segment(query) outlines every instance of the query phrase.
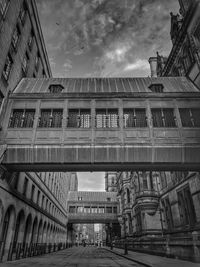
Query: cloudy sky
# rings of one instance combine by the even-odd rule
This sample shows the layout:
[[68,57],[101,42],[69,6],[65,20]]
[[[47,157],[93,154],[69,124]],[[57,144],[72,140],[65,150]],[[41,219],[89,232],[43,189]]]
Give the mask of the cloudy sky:
[[170,31],[170,11],[178,12],[178,0],[37,0],[39,14],[46,43],[52,69],[53,75],[57,77],[70,77],[107,76],[149,76],[149,71],[148,58],[154,55],[158,50],[161,54],[168,55],[171,45],[169,33]]
[[[54,77],[112,77],[116,76],[120,77],[145,76],[150,75],[148,58],[155,55],[157,51],[164,55],[168,55],[171,48],[170,33],[170,12],[178,13],[178,0],[36,0],[38,7],[41,24]],[[79,173],[79,190],[104,190],[104,173]]]

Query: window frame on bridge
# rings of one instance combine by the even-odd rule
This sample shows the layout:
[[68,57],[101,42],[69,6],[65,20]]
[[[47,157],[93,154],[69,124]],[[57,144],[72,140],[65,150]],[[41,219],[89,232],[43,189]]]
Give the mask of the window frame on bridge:
[[68,108],[67,126],[67,128],[84,128],[86,129],[91,128],[91,109],[89,108],[79,108],[81,109],[75,108],[70,108],[69,110]]
[[[63,113],[63,109],[61,108],[44,108],[40,110],[40,115],[38,123],[38,128],[62,128]],[[60,114],[57,118],[56,115],[60,113]],[[45,116],[45,111],[47,115],[46,114],[46,119]]]
[[123,127],[126,128],[144,128],[148,127],[148,122],[147,124],[148,118],[147,119],[146,109],[144,108],[124,108],[123,111]]
[[177,128],[177,120],[174,108],[153,108],[152,106],[151,111],[151,112],[153,127],[156,128]]
[[32,128],[34,123],[35,115],[35,109],[13,109],[12,112],[9,123],[9,128]]
[[[197,128],[195,127],[200,127],[200,108],[179,108],[179,112],[181,120],[182,126],[183,127],[192,127]],[[198,114],[195,114],[196,113]]]
[[113,128],[119,128],[119,109],[117,108],[96,108],[95,111],[95,127],[96,129]]

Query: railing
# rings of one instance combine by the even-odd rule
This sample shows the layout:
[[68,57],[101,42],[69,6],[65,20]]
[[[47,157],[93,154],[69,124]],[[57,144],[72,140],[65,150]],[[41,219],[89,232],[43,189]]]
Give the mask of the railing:
[[113,246],[117,248],[124,249],[126,243],[126,245],[128,250],[137,251],[158,255],[173,257],[177,257],[182,259],[191,260],[196,262],[200,262],[200,235],[195,232],[188,236],[174,236],[166,235],[162,237],[153,238],[147,237],[143,240],[139,240],[139,238],[136,238],[117,240],[114,241]]
[[68,243],[61,243],[63,242],[57,243],[17,243],[15,242],[10,244],[9,250],[7,255],[4,255],[4,242],[0,242],[0,262],[2,262],[4,256],[7,257],[7,261],[19,260],[19,259],[36,256],[45,254],[58,251],[61,250],[71,247],[72,247],[72,243],[66,242]]

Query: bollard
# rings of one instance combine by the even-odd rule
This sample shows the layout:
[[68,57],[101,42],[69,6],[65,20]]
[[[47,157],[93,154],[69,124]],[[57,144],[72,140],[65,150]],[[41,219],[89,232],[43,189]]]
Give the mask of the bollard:
[[127,255],[128,253],[128,247],[126,241],[124,244],[124,255]]

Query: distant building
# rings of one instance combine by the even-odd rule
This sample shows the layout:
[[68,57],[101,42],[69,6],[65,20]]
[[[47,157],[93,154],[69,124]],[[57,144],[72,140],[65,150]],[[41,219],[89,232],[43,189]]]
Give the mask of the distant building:
[[105,191],[108,192],[117,192],[117,184],[116,186],[117,179],[116,172],[106,172],[105,175]]
[[200,12],[200,0],[179,0],[180,6],[180,14],[175,14],[171,13],[171,31],[170,31],[172,43],[172,48],[170,53],[168,57],[164,57],[157,53],[157,57],[151,57],[149,60],[151,67],[151,75],[155,77],[155,76],[172,77],[181,76],[185,76],[189,78],[200,90],[200,20],[199,16]]

